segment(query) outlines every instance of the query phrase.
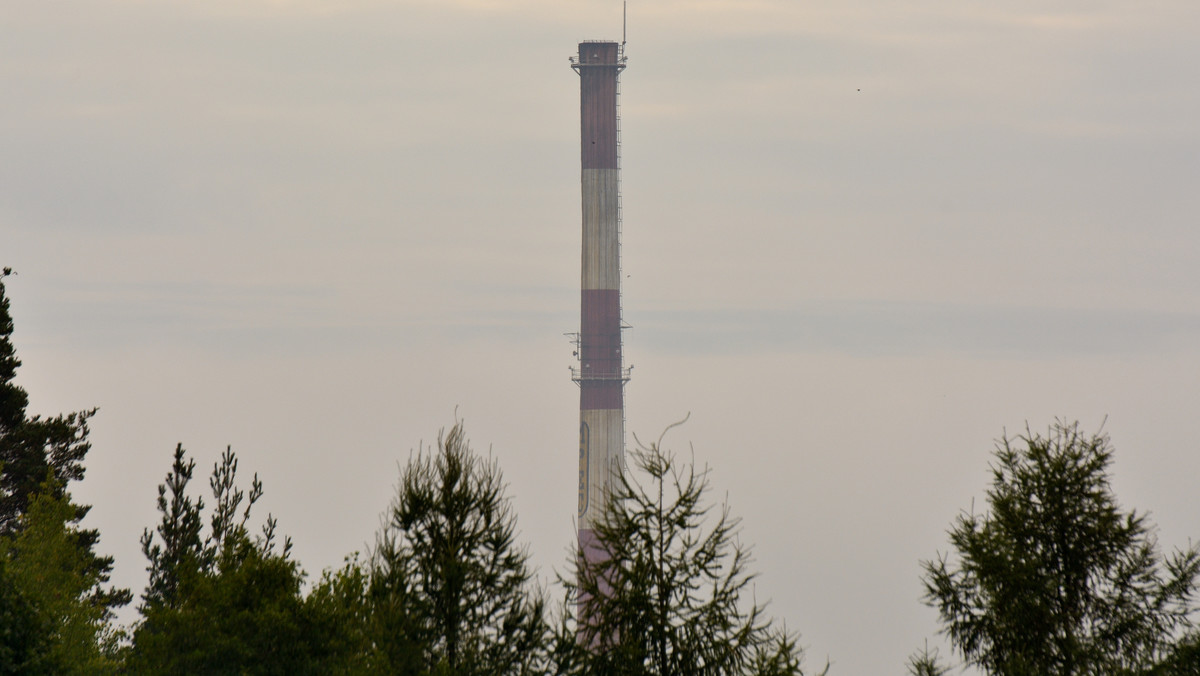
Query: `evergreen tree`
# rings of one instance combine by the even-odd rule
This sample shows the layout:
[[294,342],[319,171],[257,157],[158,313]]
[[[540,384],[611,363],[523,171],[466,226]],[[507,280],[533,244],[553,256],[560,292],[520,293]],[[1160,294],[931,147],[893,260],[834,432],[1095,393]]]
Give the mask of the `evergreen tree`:
[[248,493],[236,486],[237,459],[229,448],[215,465],[210,479],[214,506],[206,533],[203,527],[204,502],[187,494],[195,465],[178,445],[170,471],[159,489],[158,506],[161,517],[157,530],[144,532],[142,546],[149,563],[150,579],[141,604],[142,620],[136,628],[127,661],[130,672],[142,674],[223,673],[254,674],[315,674],[348,673],[362,646],[350,640],[354,627],[337,624],[342,620],[323,596],[311,603],[301,594],[304,574],[298,563],[290,558],[291,541],[276,542],[276,521],[269,515],[259,535],[251,535],[248,524],[253,506],[262,495],[262,484],[255,475]]
[[461,421],[439,437],[436,452],[420,451],[404,468],[395,498],[373,554],[369,596],[375,644],[379,646],[380,667],[386,673],[504,676],[537,673],[544,658],[546,635],[541,594],[532,589],[527,553],[515,544],[515,520],[498,465],[474,455],[466,439]]
[[347,557],[342,568],[335,571],[325,570],[306,600],[306,604],[317,621],[314,626],[320,634],[311,640],[328,646],[328,653],[336,657],[329,662],[328,674],[416,673],[404,670],[385,671],[382,667],[390,661],[382,659],[372,631],[372,613],[368,598],[370,582],[370,571],[356,553]]
[[[26,589],[25,583],[19,575],[10,571],[9,556],[0,554],[0,675],[5,676],[48,674],[52,672],[48,657],[53,628],[49,618],[38,612]],[[0,540],[0,547],[6,546]]]
[[180,587],[184,578],[207,567],[205,559],[211,558],[202,541],[202,511],[204,507],[202,499],[192,499],[187,493],[187,487],[193,477],[195,461],[187,459],[182,444],[178,444],[174,453],[173,463],[164,483],[158,486],[157,506],[161,519],[156,531],[160,542],[155,542],[153,533],[146,528],[141,538],[142,550],[148,561],[149,580],[143,596],[143,608],[159,606],[170,608],[177,607],[180,601]]
[[1177,643],[1173,648],[1169,656],[1149,672],[1148,676],[1200,676],[1200,632],[1193,632]]
[[573,563],[575,575],[561,581],[569,590],[568,600],[577,604],[574,617],[568,612],[559,630],[556,655],[561,673],[663,676],[800,675],[802,654],[793,635],[771,624],[762,605],[750,599],[755,575],[747,570],[751,555],[737,540],[739,522],[725,505],[715,511],[705,498],[710,487],[707,470],[698,472],[689,464],[682,464],[670,453],[661,450],[662,437],[656,442],[631,452],[633,468],[623,467],[594,531],[603,556],[588,558],[579,550]]
[[11,339],[14,327],[4,281],[12,272],[5,267],[0,274],[0,537],[14,537],[22,527],[22,518],[34,498],[44,486],[48,473],[53,479],[49,485],[53,498],[65,500],[73,509],[69,521],[73,530],[72,539],[86,560],[87,574],[100,582],[92,592],[96,601],[108,612],[129,602],[131,595],[128,590],[104,587],[111,574],[113,558],[94,553],[99,537],[97,530],[77,527],[91,507],[70,502],[68,482],[81,480],[84,475],[83,461],[90,447],[88,421],[96,413],[94,409],[46,418],[27,415],[28,394],[14,382],[17,370],[21,364]]
[[88,449],[86,423],[95,410],[76,413],[47,420],[27,417],[28,396],[25,390],[14,382],[17,371],[21,364],[11,339],[14,327],[4,280],[12,271],[6,267],[0,277],[0,464],[0,534],[10,534],[16,530],[19,519],[45,479],[47,469],[52,470],[58,492],[64,491],[68,481],[81,479],[83,475],[82,461]]
[[910,656],[908,664],[908,673],[912,676],[944,676],[950,671],[950,667],[946,666],[939,658],[937,649],[930,651],[927,645],[923,650]]
[[1157,664],[1186,654],[1179,637],[1193,627],[1200,552],[1195,546],[1166,557],[1159,555],[1153,529],[1143,514],[1122,511],[1110,487],[1108,471],[1113,454],[1107,435],[1083,435],[1077,423],[1056,422],[1045,436],[1031,433],[998,442],[987,501],[990,509],[985,514],[964,513],[957,518],[949,534],[955,558],[944,555],[924,563],[925,602],[938,610],[944,631],[963,660],[991,674],[1055,676],[1145,674]]
[[63,674],[98,674],[114,672],[117,664],[114,658],[118,636],[109,625],[107,609],[95,593],[101,584],[85,550],[78,545],[80,531],[71,525],[77,509],[54,486],[54,479],[49,477],[29,504],[15,535],[0,539],[0,558],[6,562],[10,582],[25,595],[34,614],[30,625],[48,630],[43,650],[23,666],[27,671]]

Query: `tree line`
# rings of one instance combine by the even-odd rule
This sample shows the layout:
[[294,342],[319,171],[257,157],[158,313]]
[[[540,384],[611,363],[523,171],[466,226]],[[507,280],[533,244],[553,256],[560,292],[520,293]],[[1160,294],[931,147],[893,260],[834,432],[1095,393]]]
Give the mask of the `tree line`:
[[[738,539],[739,522],[726,505],[711,501],[709,472],[666,451],[662,438],[631,450],[595,530],[606,556],[587,558],[578,551],[557,579],[558,596],[534,576],[497,461],[473,452],[460,420],[409,459],[372,547],[310,580],[273,515],[254,514],[265,487],[256,473],[246,485],[233,449],[225,450],[204,481],[182,444],[175,448],[157,495],[158,520],[140,538],[149,578],[136,601],[137,620],[121,627],[113,616],[135,596],[110,584],[113,559],[101,553],[100,534],[81,525],[90,507],[73,502],[70,486],[83,478],[93,409],[46,418],[27,413],[28,396],[14,380],[19,366],[3,270],[0,280],[0,674],[180,674],[647,675],[805,675],[800,639],[755,599],[749,551]],[[949,530],[950,551],[920,563],[926,604],[936,609],[955,664],[926,649],[896,668],[919,676],[945,674],[957,666],[972,666],[990,675],[1200,675],[1200,636],[1195,623],[1200,551],[1195,544],[1163,556],[1145,515],[1121,509],[1109,486],[1112,445],[1105,434],[1084,434],[1076,423],[1057,421],[1045,432],[1002,438],[995,451],[986,511],[960,513]]]

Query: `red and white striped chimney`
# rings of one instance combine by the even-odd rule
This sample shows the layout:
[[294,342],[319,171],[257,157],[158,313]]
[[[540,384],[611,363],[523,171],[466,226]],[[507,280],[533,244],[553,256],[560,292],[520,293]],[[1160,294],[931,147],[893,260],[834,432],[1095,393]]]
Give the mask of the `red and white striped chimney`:
[[577,338],[579,363],[572,375],[580,387],[578,538],[583,555],[593,563],[607,555],[596,543],[593,526],[602,515],[604,499],[624,459],[624,418],[623,387],[629,374],[622,361],[620,282],[620,229],[618,84],[625,62],[622,44],[614,42],[582,42],[572,66],[580,75],[581,115],[582,259],[581,328]]

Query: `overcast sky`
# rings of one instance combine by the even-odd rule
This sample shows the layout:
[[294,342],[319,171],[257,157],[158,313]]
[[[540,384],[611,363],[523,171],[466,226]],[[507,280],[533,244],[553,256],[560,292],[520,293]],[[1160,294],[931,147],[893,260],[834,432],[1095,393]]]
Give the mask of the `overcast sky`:
[[[994,439],[1066,418],[1109,433],[1117,450],[1114,484],[1124,506],[1150,511],[1167,549],[1199,537],[1200,283],[1200,6],[1193,0],[909,0],[633,0],[622,94],[625,294],[628,430],[646,440],[691,411],[667,444],[711,467],[715,499],[727,498],[756,554],[758,597],[802,636],[813,665],[832,659],[836,675],[901,673],[907,655],[924,644],[941,645],[934,613],[920,604],[919,562],[946,550],[946,528],[985,491]],[[582,39],[621,39],[618,0],[0,1],[0,262],[20,273],[7,281],[32,411],[47,414],[96,407],[87,479],[74,489],[116,563],[115,581],[140,591],[146,577],[137,537],[157,520],[153,498],[179,441],[206,471],[228,443],[265,484],[265,499],[311,575],[369,544],[408,453],[462,416],[475,447],[501,460],[524,537],[544,578],[565,570],[576,502],[578,391],[568,376],[572,348],[562,333],[578,330],[580,232],[578,80],[566,61]]]

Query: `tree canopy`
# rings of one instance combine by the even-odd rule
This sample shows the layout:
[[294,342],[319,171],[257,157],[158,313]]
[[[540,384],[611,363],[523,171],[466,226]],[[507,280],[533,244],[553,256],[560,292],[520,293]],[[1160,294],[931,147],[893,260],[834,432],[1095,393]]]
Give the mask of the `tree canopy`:
[[603,516],[594,527],[601,556],[588,556],[580,549],[572,562],[573,576],[562,580],[577,607],[564,619],[559,640],[560,662],[575,673],[661,676],[802,674],[800,650],[793,635],[767,618],[764,607],[753,598],[754,573],[749,571],[750,553],[738,540],[739,523],[725,504],[716,509],[706,498],[710,488],[708,473],[662,449],[662,438],[631,453],[632,465],[616,473],[617,483],[606,499]]
[[545,603],[541,593],[534,587],[526,550],[516,543],[516,521],[497,462],[473,453],[460,420],[438,438],[436,449],[421,450],[403,469],[396,493],[372,556],[369,601],[385,664],[404,673],[502,676],[539,673],[544,668],[547,628],[544,621]]
[[203,529],[204,501],[187,493],[196,465],[179,445],[175,450],[172,466],[158,492],[160,522],[154,532],[147,530],[141,539],[150,577],[141,605],[142,620],[136,628],[126,664],[135,672],[149,674],[207,673],[274,674],[313,674],[342,673],[352,656],[345,654],[348,643],[338,638],[347,629],[338,625],[327,604],[309,603],[302,593],[303,570],[290,556],[290,540],[277,541],[275,518],[268,516],[258,535],[252,534],[248,525],[253,506],[264,492],[256,474],[247,493],[236,484],[238,460],[229,448],[214,465],[210,480],[213,501],[208,530]]
[[97,593],[102,582],[86,549],[79,545],[80,530],[72,524],[77,510],[67,497],[54,489],[54,478],[48,477],[39,492],[32,497],[13,535],[0,538],[0,566],[4,585],[12,588],[3,593],[15,615],[0,615],[0,657],[7,653],[10,662],[0,659],[0,664],[20,665],[13,673],[96,674],[115,672],[118,634],[108,625],[108,608]]
[[982,514],[962,513],[949,531],[952,554],[923,562],[926,603],[938,610],[944,632],[963,659],[991,674],[1061,676],[1145,673],[1178,656],[1195,624],[1197,577],[1200,572],[1200,551],[1194,546],[1162,557],[1151,525],[1144,514],[1122,510],[1111,488],[1109,470],[1114,452],[1107,434],[1083,434],[1078,424],[1059,421],[1044,434],[1030,432],[998,442],[987,497],[988,510]]
[[[433,676],[803,676],[803,653],[796,634],[770,618],[756,594],[750,549],[740,541],[740,523],[726,504],[713,504],[710,473],[662,448],[664,436],[633,450],[616,472],[587,552],[575,547],[556,623],[548,621],[546,596],[517,537],[517,517],[496,459],[473,452],[460,421],[409,457],[368,557],[351,554],[340,568],[323,571],[311,584],[273,518],[251,519],[264,490],[256,474],[244,488],[230,447],[213,464],[205,499],[193,492],[196,464],[179,443],[157,495],[158,524],[142,533],[148,580],[130,633],[115,624],[113,610],[132,596],[108,585],[113,559],[95,553],[99,534],[80,525],[89,508],[73,502],[70,486],[83,478],[92,409],[48,418],[28,414],[28,395],[14,380],[20,361],[13,346],[5,270],[0,276],[0,674],[393,674]],[[937,611],[942,630],[965,665],[999,676],[1200,676],[1200,544],[1162,554],[1147,515],[1121,507],[1110,485],[1113,448],[1108,437],[1059,420],[1045,432],[1002,437],[995,448],[985,510],[962,512],[949,529],[950,551],[921,563],[925,603]],[[929,647],[912,655],[906,667],[913,676],[943,676],[951,671]]]
[[107,628],[113,609],[130,602],[130,591],[108,587],[114,559],[96,553],[99,532],[79,526],[91,507],[73,502],[69,484],[84,477],[84,459],[90,447],[88,423],[95,409],[46,418],[28,413],[28,393],[14,381],[21,363],[12,340],[14,325],[5,283],[12,271],[5,267],[0,274],[0,554],[3,584],[11,587],[0,592],[0,674],[8,665],[21,664],[21,673],[37,673],[42,668],[59,674],[76,668],[98,674],[113,646],[114,635]]

